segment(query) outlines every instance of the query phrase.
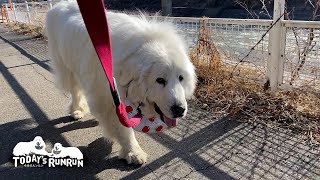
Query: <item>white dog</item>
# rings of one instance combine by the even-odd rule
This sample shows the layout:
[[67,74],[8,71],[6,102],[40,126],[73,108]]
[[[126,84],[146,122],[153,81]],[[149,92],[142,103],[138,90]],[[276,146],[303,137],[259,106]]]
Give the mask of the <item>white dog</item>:
[[24,156],[32,154],[42,155],[46,155],[48,154],[46,150],[45,151],[46,146],[44,141],[43,141],[42,137],[38,136],[36,136],[33,141],[29,142],[20,142],[14,147],[13,151],[13,155],[16,156]]
[[64,147],[59,143],[55,143],[53,148],[52,151],[51,156],[55,157],[56,158],[62,158],[67,157],[69,156],[70,158],[83,159],[83,155],[81,151],[78,148],[74,147]]
[[[158,114],[166,124],[171,125],[176,123],[176,118],[183,117],[187,114],[187,99],[192,97],[196,83],[195,69],[188,56],[188,52],[184,42],[170,23],[157,21],[156,19],[148,20],[144,15],[136,16],[131,16],[121,13],[108,12],[107,16],[112,40],[113,68],[121,99],[126,98],[137,106],[140,104],[140,108],[143,114],[148,117],[153,117]],[[126,159],[128,163],[142,164],[146,161],[147,155],[140,147],[131,128],[127,128],[121,125],[115,113],[115,108],[108,83],[101,65],[87,32],[77,4],[73,2],[61,2],[48,12],[46,19],[46,28],[49,46],[49,53],[53,61],[53,68],[56,75],[57,84],[64,90],[70,92],[72,96],[72,102],[70,108],[71,115],[76,119],[82,118],[89,110],[88,105],[92,114],[97,118],[104,127],[106,138],[110,140],[117,140],[121,146],[119,157]]]

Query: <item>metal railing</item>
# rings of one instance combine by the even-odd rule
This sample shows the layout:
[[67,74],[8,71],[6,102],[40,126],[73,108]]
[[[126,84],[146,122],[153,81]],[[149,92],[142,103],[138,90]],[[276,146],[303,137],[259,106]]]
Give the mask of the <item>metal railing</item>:
[[43,25],[44,19],[46,14],[48,10],[52,8],[54,4],[55,4],[61,1],[53,0],[47,0],[49,1],[33,2],[29,2],[25,1],[24,3],[20,3],[2,4],[2,11],[7,13],[6,16],[9,17],[5,20],[8,22],[15,22],[26,23],[34,25]]
[[[237,70],[241,74],[242,68],[250,68],[260,72],[256,75],[255,80],[264,81],[269,81],[272,89],[283,88],[305,88],[312,89],[318,92],[320,91],[320,22],[308,21],[303,21],[283,20],[284,0],[275,0],[274,20],[248,19],[232,19],[206,18],[206,26],[209,31],[211,39],[217,48],[223,62],[232,65],[239,64],[239,60],[243,60]],[[34,25],[43,25],[46,12],[58,1],[52,1],[41,2],[12,4],[3,4],[7,12],[8,21],[11,22],[17,21]],[[187,41],[189,46],[192,47],[197,43],[200,25],[202,18],[171,17],[167,17],[167,19],[173,22]]]

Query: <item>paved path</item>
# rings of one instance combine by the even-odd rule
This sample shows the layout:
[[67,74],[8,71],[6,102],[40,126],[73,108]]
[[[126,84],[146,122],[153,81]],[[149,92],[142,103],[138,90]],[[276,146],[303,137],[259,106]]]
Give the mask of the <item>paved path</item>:
[[[305,143],[302,138],[283,129],[275,129],[260,125],[254,127],[244,123],[239,123],[225,119],[218,118],[193,106],[186,119],[182,120],[178,127],[160,134],[147,135],[138,133],[137,137],[142,147],[149,155],[148,163],[140,167],[126,164],[124,160],[118,160],[117,155],[119,147],[116,143],[112,146],[104,144],[100,127],[94,117],[90,116],[78,121],[72,121],[66,113],[65,108],[70,99],[68,95],[62,93],[56,89],[50,67],[50,61],[47,56],[47,49],[45,41],[9,32],[0,25],[0,142],[0,179],[18,178],[45,179],[98,179],[184,179],[316,179],[320,179],[320,162],[319,147],[313,147]],[[76,146],[83,152],[86,160],[83,168],[29,168],[23,167],[15,168],[10,160],[13,148],[19,141],[31,141],[37,135],[42,136],[51,149],[53,143],[59,142],[66,146]]]

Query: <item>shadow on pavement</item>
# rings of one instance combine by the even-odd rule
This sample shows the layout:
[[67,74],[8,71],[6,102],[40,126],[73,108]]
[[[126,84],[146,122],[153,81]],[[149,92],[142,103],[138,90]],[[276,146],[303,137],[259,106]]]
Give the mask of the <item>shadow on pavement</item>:
[[[35,136],[40,135],[47,142],[53,143],[59,142],[66,146],[71,146],[61,133],[74,130],[94,127],[98,125],[97,121],[93,119],[85,121],[73,121],[68,117],[62,117],[51,121],[44,112],[4,65],[0,61],[0,70],[7,82],[30,114],[32,118],[6,123],[0,125],[0,146],[1,150],[0,163],[1,178],[8,179],[14,176],[18,178],[45,179],[54,179],[58,178],[65,179],[95,179],[97,174],[105,170],[114,169],[126,172],[124,179],[134,179],[143,178],[150,174],[160,178],[183,178],[196,179],[200,178],[219,179],[232,179],[236,178],[253,179],[293,179],[320,178],[320,160],[319,149],[313,149],[300,139],[287,130],[270,128],[263,125],[254,126],[229,120],[225,118],[218,118],[203,110],[196,108],[191,108],[187,118],[183,120],[177,128],[162,133],[150,135],[151,139],[165,147],[167,151],[164,155],[158,156],[152,161],[142,167],[130,165],[116,157],[109,157],[112,149],[110,144],[106,144],[103,138],[98,138],[87,146],[78,147],[85,154],[85,168],[14,168],[10,162],[13,147],[19,142],[32,140]],[[10,44],[33,61],[45,69],[49,70],[48,66],[12,43]],[[1,38],[5,42],[10,43],[10,41]]]

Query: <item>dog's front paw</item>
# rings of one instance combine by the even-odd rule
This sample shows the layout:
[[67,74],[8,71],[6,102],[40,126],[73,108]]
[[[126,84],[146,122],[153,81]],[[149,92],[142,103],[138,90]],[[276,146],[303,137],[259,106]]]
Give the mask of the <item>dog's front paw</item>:
[[133,150],[129,151],[129,152],[122,149],[119,154],[119,158],[121,159],[125,159],[126,160],[128,164],[133,164],[131,163],[138,164],[142,164],[146,163],[147,159],[147,155],[143,150],[139,148],[139,150]]
[[84,113],[82,111],[78,110],[77,110],[73,112],[72,111],[71,117],[76,120],[80,119],[84,117]]

